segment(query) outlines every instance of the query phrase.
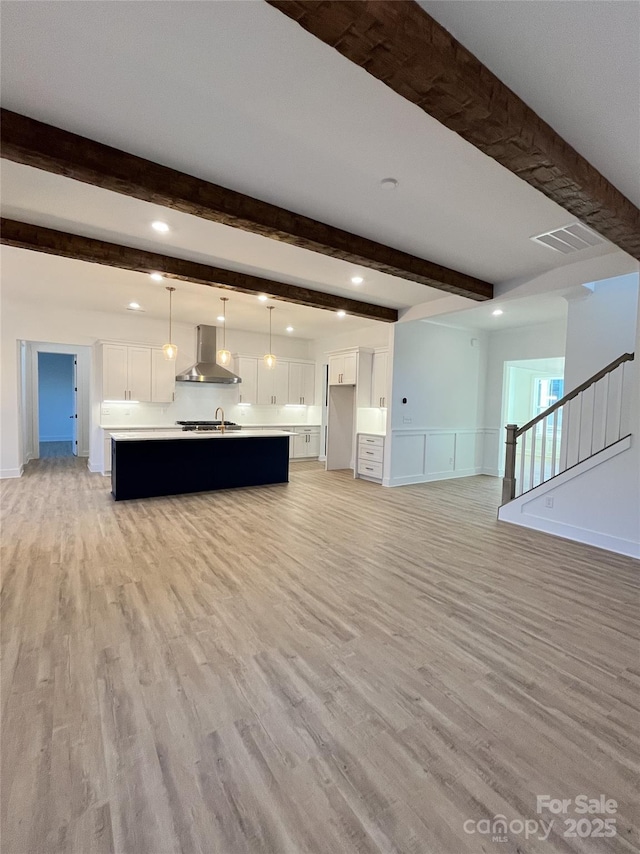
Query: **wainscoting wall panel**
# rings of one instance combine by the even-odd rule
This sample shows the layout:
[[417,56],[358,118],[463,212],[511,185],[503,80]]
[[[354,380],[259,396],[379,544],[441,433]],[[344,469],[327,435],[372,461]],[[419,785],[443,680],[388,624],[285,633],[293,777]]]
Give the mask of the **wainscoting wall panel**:
[[390,462],[390,473],[383,481],[384,486],[395,486],[482,474],[499,475],[496,463],[496,450],[499,430],[483,428],[469,429],[414,429],[392,429],[389,446]]

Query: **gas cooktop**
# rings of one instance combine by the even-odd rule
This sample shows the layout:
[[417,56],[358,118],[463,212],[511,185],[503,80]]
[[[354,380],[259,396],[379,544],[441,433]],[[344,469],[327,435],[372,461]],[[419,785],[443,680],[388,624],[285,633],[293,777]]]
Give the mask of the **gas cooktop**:
[[223,423],[226,430],[240,430],[242,427],[234,422],[215,420],[200,420],[198,421],[177,421],[176,423],[182,426],[182,431],[209,431],[218,430]]

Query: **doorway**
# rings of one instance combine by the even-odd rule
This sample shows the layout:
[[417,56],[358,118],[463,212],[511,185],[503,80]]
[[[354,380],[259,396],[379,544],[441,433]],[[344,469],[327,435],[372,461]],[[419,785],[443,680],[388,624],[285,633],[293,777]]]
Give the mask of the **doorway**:
[[502,423],[523,425],[545,410],[564,394],[564,357],[538,359],[505,361]]
[[[511,361],[505,362],[504,375],[502,424],[517,424],[520,428],[545,411],[564,395],[564,357]],[[550,476],[553,465],[553,455],[556,444],[553,440],[554,423],[552,419],[547,419],[535,429],[539,432],[545,429],[545,442],[539,442],[535,450],[535,460],[531,459],[531,449],[527,446],[524,451],[524,461],[521,455],[522,445],[518,442],[517,466],[522,478],[521,488],[523,492],[529,489],[533,463],[544,471],[546,476]],[[555,425],[557,442],[562,442],[562,414],[559,412]]]
[[43,351],[37,353],[38,359],[38,412],[39,458],[78,456],[77,426],[77,361],[75,355]]
[[[90,448],[91,419],[90,381],[92,348],[87,345],[74,345],[29,341],[22,341],[20,361],[21,371],[19,406],[21,425],[21,457],[23,465],[42,456],[71,456],[88,457]],[[43,371],[43,383],[40,376]]]

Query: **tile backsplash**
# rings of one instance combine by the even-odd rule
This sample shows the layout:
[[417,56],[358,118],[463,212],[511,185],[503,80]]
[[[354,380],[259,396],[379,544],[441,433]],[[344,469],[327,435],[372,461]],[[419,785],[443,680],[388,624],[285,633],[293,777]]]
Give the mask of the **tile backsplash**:
[[233,386],[206,384],[176,384],[175,401],[170,404],[152,404],[125,402],[102,403],[100,407],[100,425],[104,427],[172,426],[179,420],[214,420],[216,407],[223,407],[226,420],[245,425],[260,424],[320,424],[321,410],[319,406],[275,406],[239,405],[237,387]]

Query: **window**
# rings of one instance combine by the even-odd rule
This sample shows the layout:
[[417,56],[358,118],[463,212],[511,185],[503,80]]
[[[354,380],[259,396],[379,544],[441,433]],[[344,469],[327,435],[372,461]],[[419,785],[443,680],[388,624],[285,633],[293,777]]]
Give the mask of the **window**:
[[543,412],[551,406],[564,395],[564,382],[563,378],[536,378],[534,384],[534,414],[537,415]]

